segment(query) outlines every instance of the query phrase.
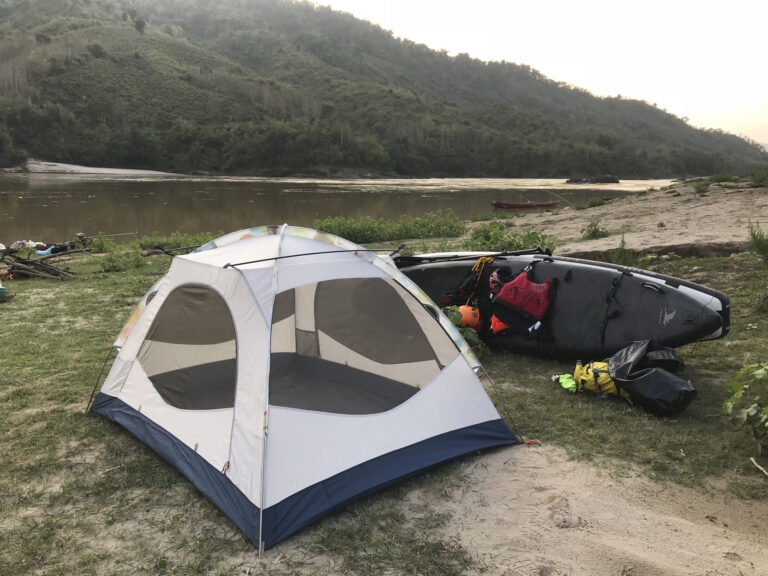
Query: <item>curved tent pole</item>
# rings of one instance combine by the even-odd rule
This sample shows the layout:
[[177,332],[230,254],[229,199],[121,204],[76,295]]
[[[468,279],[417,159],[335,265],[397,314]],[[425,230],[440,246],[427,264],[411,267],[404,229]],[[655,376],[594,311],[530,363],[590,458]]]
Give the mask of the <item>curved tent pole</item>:
[[274,300],[276,295],[278,275],[278,265],[281,257],[280,253],[288,225],[284,223],[281,229],[278,244],[276,257],[274,258],[271,297],[272,297],[272,306],[269,313],[268,327],[269,356],[267,359],[267,372],[265,376],[265,392],[263,418],[262,461],[261,472],[261,494],[259,510],[259,559],[263,556],[264,547],[263,532],[263,512],[265,504],[265,477],[268,427],[269,385],[269,376],[271,368],[271,344],[272,320],[274,309]]

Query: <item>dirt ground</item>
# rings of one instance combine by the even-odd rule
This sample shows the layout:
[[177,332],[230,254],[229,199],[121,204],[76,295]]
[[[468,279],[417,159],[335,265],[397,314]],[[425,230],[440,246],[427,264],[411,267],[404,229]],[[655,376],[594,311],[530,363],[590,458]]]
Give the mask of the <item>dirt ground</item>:
[[[523,229],[532,228],[543,230],[557,239],[558,247],[555,253],[559,255],[584,255],[618,248],[623,233],[626,248],[634,250],[664,251],[671,246],[679,247],[680,255],[725,254],[743,249],[748,238],[749,222],[768,229],[768,188],[746,188],[735,184],[711,185],[707,194],[697,194],[692,185],[680,183],[669,189],[662,189],[611,200],[602,206],[580,210],[562,203],[557,211],[528,214],[516,220],[517,226]],[[582,240],[582,229],[595,217],[600,217],[600,226],[613,234],[607,237],[589,240]]]
[[[703,494],[675,485],[667,485],[636,477],[614,479],[608,471],[585,463],[569,461],[561,450],[550,446],[519,446],[479,456],[480,462],[472,470],[471,492],[449,504],[454,534],[487,568],[484,574],[504,576],[555,575],[633,576],[646,575],[768,575],[768,533],[764,520],[768,511],[768,503],[731,498],[727,500],[715,494]],[[446,507],[445,502],[435,501],[431,505]],[[415,500],[425,496],[413,493]]]

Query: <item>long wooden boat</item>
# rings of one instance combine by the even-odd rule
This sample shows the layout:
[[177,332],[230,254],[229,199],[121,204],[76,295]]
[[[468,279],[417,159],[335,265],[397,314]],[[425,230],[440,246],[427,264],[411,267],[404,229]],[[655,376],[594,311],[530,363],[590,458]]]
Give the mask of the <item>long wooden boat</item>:
[[559,201],[541,202],[515,203],[510,203],[498,201],[492,201],[493,208],[519,210],[526,209],[542,209],[553,208],[559,204]]

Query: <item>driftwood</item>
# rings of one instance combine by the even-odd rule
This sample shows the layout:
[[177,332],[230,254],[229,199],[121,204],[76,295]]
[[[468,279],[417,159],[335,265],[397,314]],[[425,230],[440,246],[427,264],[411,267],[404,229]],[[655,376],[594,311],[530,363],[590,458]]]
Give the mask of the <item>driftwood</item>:
[[42,261],[42,259],[29,259],[18,256],[9,250],[0,252],[0,267],[6,269],[6,274],[16,277],[34,277],[56,279],[62,279],[74,275],[69,270],[58,268]]

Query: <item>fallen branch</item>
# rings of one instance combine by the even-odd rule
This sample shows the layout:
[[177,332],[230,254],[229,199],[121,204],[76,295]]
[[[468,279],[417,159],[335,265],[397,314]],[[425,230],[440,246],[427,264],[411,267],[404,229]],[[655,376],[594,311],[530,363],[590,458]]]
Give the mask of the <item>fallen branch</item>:
[[750,459],[753,464],[761,471],[767,476],[768,476],[768,471],[757,463],[753,456]]
[[4,265],[8,272],[13,275],[58,279],[74,275],[68,270],[62,269],[43,262],[39,259],[27,259],[7,251],[0,255],[0,263]]

